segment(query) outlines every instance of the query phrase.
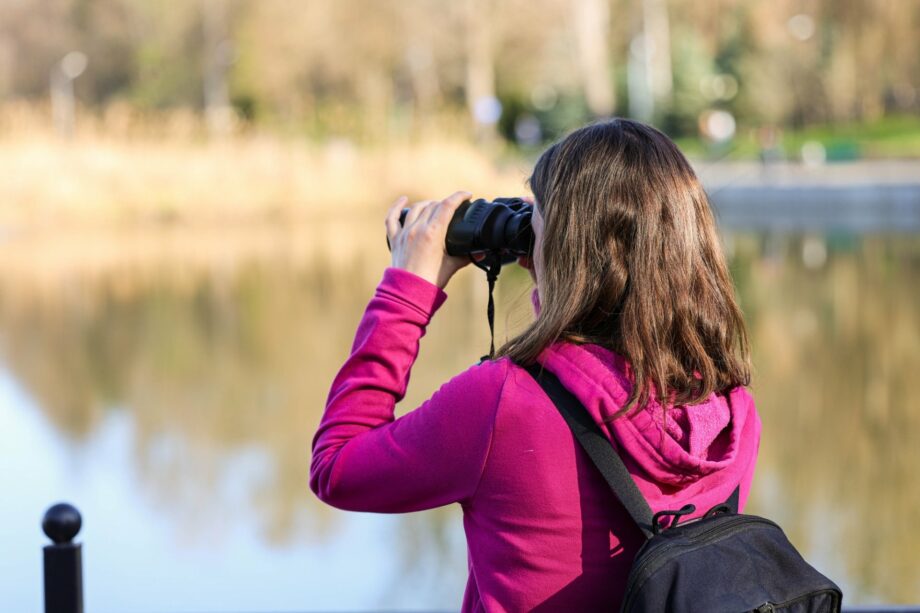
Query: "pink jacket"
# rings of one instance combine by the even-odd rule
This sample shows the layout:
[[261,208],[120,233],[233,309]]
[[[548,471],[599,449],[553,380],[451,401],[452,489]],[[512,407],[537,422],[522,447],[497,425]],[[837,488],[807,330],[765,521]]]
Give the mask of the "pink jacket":
[[[340,509],[388,513],[416,511],[454,503],[462,505],[468,548],[469,575],[462,611],[585,611],[618,608],[633,557],[643,538],[574,438],[558,411],[530,375],[506,358],[476,364],[443,385],[427,402],[399,419],[394,419],[394,405],[402,399],[428,322],[447,296],[440,288],[404,270],[388,268],[360,323],[350,355],[332,384],[327,406],[313,444],[310,486],[320,499]],[[748,496],[762,428],[751,397],[743,387],[696,405],[671,409],[663,421],[658,404],[608,423],[601,421],[622,406],[629,390],[622,358],[598,346],[558,343],[544,350],[539,359],[587,408],[615,444],[652,510],[674,509],[692,501],[699,515],[725,500],[740,482],[742,505]]]

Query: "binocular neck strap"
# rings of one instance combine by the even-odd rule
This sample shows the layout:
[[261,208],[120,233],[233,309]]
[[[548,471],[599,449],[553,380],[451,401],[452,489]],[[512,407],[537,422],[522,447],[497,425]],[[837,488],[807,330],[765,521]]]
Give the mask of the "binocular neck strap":
[[501,256],[497,252],[493,252],[488,254],[486,258],[479,262],[473,260],[472,255],[470,257],[473,264],[486,272],[487,276],[489,294],[488,298],[487,315],[490,332],[490,350],[488,354],[480,358],[480,362],[493,359],[495,351],[494,336],[494,298],[493,293],[495,284],[502,266]]

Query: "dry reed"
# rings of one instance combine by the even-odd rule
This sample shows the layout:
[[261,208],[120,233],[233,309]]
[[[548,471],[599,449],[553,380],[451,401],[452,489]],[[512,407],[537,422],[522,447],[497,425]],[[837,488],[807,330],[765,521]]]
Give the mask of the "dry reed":
[[[156,118],[138,116],[123,107],[114,107],[101,116],[80,115],[74,138],[67,140],[55,135],[44,108],[31,105],[5,105],[0,114],[0,274],[65,273],[162,260],[165,255],[206,265],[277,248],[288,249],[296,236],[312,246],[293,249],[335,258],[357,241],[377,238],[373,230],[350,231],[350,227],[372,228],[399,194],[415,199],[443,197],[460,188],[484,196],[525,194],[524,180],[529,169],[525,160],[499,164],[496,150],[487,151],[460,140],[423,139],[386,145],[360,146],[341,138],[318,143],[295,137],[241,129],[221,137],[208,137],[199,118],[182,112]],[[288,240],[275,240],[272,235],[287,236]]]

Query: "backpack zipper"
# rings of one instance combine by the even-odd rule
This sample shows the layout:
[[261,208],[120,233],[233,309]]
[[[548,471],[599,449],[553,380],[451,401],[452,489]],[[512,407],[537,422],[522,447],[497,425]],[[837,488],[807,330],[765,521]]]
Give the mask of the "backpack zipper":
[[[629,606],[634,598],[634,594],[644,585],[646,578],[642,575],[654,572],[653,568],[666,553],[675,548],[687,548],[688,544],[684,541],[677,541],[663,544],[630,573],[630,580],[626,588],[626,598],[621,609],[624,613],[629,610]],[[731,531],[742,524],[751,523],[761,523],[779,529],[778,525],[767,519],[755,516],[738,515],[727,521],[694,535],[694,539],[698,540]]]
[[787,607],[799,601],[821,594],[831,594],[836,595],[836,590],[830,589],[826,589],[804,594],[792,599],[779,603],[766,602],[753,611],[756,613],[771,613],[775,612],[777,608]]

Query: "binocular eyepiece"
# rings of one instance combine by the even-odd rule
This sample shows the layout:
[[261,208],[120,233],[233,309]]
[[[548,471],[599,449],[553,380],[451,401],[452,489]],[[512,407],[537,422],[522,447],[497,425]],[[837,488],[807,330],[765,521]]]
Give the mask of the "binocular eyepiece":
[[[498,255],[504,264],[513,262],[520,256],[532,256],[534,237],[531,222],[533,206],[520,198],[497,198],[491,201],[481,199],[464,201],[456,210],[448,226],[446,238],[446,252],[453,256],[464,256],[476,253],[493,253]],[[403,209],[398,222],[403,225],[409,209]]]

